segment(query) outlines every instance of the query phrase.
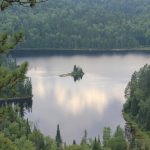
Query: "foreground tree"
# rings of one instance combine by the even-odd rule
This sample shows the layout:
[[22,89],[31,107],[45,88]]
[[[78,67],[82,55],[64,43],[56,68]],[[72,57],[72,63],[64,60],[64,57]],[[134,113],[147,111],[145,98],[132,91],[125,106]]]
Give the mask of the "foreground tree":
[[[18,85],[23,85],[26,78],[25,74],[26,74],[28,66],[28,63],[26,62],[20,65],[20,66],[13,69],[10,67],[3,64],[3,61],[0,61],[0,97],[7,97],[7,93],[8,95],[9,96],[14,97],[17,95],[17,91]],[[13,35],[9,35],[8,33],[4,33],[0,34],[0,60],[2,59],[4,55],[7,56],[6,53],[7,55],[10,51],[12,49],[23,39],[23,35],[20,31],[20,33],[16,33]],[[28,6],[33,7],[37,2],[41,2],[43,1],[31,0],[0,0],[0,11],[2,11],[9,6],[16,4]],[[30,88],[30,95],[32,95],[31,92],[31,84],[29,88]],[[26,83],[29,85],[29,82]],[[27,88],[26,90],[28,90]]]
[[20,42],[23,40],[23,36],[22,32],[18,32],[20,33],[16,33],[13,35],[9,35],[6,33],[4,33],[0,34],[0,54],[7,53],[12,49]]

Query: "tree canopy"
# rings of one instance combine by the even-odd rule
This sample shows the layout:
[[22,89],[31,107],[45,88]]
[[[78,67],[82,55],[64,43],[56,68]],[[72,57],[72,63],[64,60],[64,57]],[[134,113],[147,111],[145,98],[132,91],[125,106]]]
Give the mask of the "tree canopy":
[[130,137],[131,148],[135,147],[138,149],[149,149],[150,147],[149,131],[150,131],[150,86],[150,65],[145,64],[139,71],[135,71],[132,76],[131,79],[126,88],[125,91],[126,102],[123,107],[123,111],[125,119],[129,122],[131,138]]
[[25,38],[22,44],[17,47],[20,48],[48,48],[71,49],[105,49],[122,48],[126,48],[141,47],[150,45],[150,28],[149,30],[150,22],[150,4],[149,0],[118,0],[54,0],[49,0],[48,2],[40,4],[35,6],[32,10],[27,8],[14,6],[9,9],[0,15],[1,22],[0,23],[0,31],[10,32],[11,33],[19,29],[23,29],[25,34]]
[[150,67],[149,65],[145,65],[145,66],[141,68],[138,72],[134,72],[131,78],[131,80],[128,84],[125,91],[125,95],[127,99],[126,104],[125,102],[124,107],[123,111],[128,113],[132,116],[134,117],[134,118],[139,124],[142,127],[146,130],[150,131],[150,94]]

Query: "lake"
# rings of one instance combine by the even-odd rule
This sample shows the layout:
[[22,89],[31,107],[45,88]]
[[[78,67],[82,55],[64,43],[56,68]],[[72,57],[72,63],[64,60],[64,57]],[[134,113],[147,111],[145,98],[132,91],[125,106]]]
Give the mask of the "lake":
[[[115,54],[111,55],[103,54],[104,55],[90,56],[77,56],[79,55],[71,56],[59,56],[29,57],[17,58],[17,62],[18,64],[26,60],[30,63],[29,68],[27,75],[32,78],[33,92],[33,99],[32,112],[26,112],[25,116],[37,126],[45,135],[49,135],[55,139],[57,123],[58,125],[59,123],[61,132],[62,139],[68,143],[72,143],[74,138],[78,143],[84,135],[84,130],[87,130],[88,137],[93,138],[99,134],[101,137],[103,128],[108,126],[112,128],[113,133],[117,125],[121,125],[124,129],[125,122],[122,116],[122,107],[125,102],[124,93],[125,88],[131,77],[134,71],[137,70],[145,64],[148,63],[150,64],[150,55],[146,54],[131,54],[123,55]],[[74,82],[74,79],[71,77],[59,77],[60,74],[68,73],[72,71],[75,64],[78,66],[82,67],[85,74],[82,79],[82,80]]]

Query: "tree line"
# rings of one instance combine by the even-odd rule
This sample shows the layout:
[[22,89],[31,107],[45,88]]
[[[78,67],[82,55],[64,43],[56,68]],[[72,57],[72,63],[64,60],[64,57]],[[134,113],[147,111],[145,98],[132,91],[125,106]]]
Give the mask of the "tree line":
[[140,141],[139,143],[134,144],[126,139],[124,131],[120,126],[118,126],[113,134],[110,127],[104,127],[102,136],[98,135],[94,139],[88,137],[88,131],[85,130],[84,134],[79,143],[76,142],[76,140],[73,140],[71,144],[68,145],[63,139],[61,133],[61,128],[58,123],[56,130],[56,134],[55,138],[48,136],[43,135],[39,129],[27,119],[23,118],[20,113],[20,108],[19,106],[15,106],[5,105],[7,106],[0,107],[0,149],[5,150],[149,150],[149,146],[148,148],[145,144],[144,148]]
[[125,48],[142,47],[150,45],[150,28],[149,30],[150,22],[150,5],[149,0],[132,0],[134,1],[128,0],[76,0],[48,0],[50,1],[35,6],[32,10],[27,8],[14,6],[8,9],[1,14],[0,15],[0,31],[12,33],[19,30],[17,29],[23,30],[25,37],[22,43],[18,48],[50,48],[83,49],[102,49]]
[[0,149],[5,150],[121,150],[127,150],[127,142],[124,133],[124,131],[118,126],[114,134],[111,133],[111,129],[109,127],[105,127],[103,131],[103,139],[102,143],[99,136],[94,139],[88,138],[86,130],[85,133],[79,144],[78,145],[74,139],[73,143],[69,145],[66,145],[61,136],[61,131],[59,125],[57,125],[56,136],[56,138],[54,139],[50,137],[46,136],[44,136],[36,126],[32,125],[31,124],[28,120],[29,119],[25,119],[20,115],[19,111],[20,107],[16,106],[6,106],[0,108]]

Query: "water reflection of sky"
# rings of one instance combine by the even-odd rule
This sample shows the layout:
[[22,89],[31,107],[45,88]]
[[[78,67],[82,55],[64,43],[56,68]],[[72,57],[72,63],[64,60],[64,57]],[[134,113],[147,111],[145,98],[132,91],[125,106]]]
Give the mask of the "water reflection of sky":
[[[19,62],[26,60],[30,62],[30,67],[27,75],[32,77],[33,91],[34,96],[33,101],[33,112],[26,115],[30,120],[34,121],[44,134],[49,135],[55,137],[56,130],[56,126],[59,122],[60,126],[62,135],[64,141],[67,141],[67,143],[71,143],[73,139],[80,140],[82,136],[85,129],[87,129],[89,137],[93,137],[99,134],[101,135],[103,127],[110,126],[114,130],[115,127],[120,124],[120,125],[124,126],[124,121],[121,114],[122,106],[125,101],[124,96],[124,90],[126,85],[130,78],[132,73],[137,70],[146,63],[150,63],[149,56],[130,55],[122,56],[117,55],[111,56],[105,56],[88,57],[84,56],[64,57],[47,57],[45,58],[41,57],[35,58],[37,57],[30,58],[18,59]],[[75,83],[71,77],[62,78],[58,76],[59,74],[66,73],[70,72],[73,68],[74,63],[82,67],[85,74],[82,80]]]

